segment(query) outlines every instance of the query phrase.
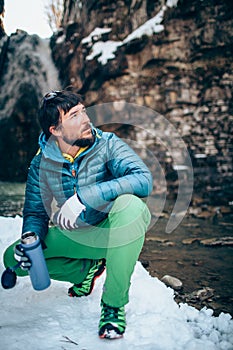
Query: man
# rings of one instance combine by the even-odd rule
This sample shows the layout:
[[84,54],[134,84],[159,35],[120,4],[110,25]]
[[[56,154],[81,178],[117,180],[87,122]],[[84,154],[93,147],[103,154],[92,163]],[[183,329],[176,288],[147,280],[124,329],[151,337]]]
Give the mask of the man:
[[[43,242],[45,259],[51,279],[70,282],[74,285],[68,289],[68,294],[73,297],[89,296],[93,288],[95,279],[100,276],[106,267],[106,276],[101,301],[101,315],[99,325],[99,337],[113,339],[121,337],[125,331],[126,323],[124,306],[128,303],[128,297],[131,275],[143,245],[145,233],[150,221],[150,213],[145,203],[139,197],[147,197],[152,189],[152,179],[149,170],[133,150],[113,133],[104,132],[93,127],[87,114],[80,95],[69,91],[53,91],[44,96],[39,112],[39,121],[43,131],[39,139],[40,148],[30,165],[26,187],[22,233],[35,232]],[[18,258],[24,261],[24,268],[30,268],[31,263],[24,252],[19,249],[18,240],[6,250],[4,257],[5,267],[12,266]],[[16,272],[20,276],[24,276],[28,273],[19,268]],[[51,219],[54,225],[48,225]]]

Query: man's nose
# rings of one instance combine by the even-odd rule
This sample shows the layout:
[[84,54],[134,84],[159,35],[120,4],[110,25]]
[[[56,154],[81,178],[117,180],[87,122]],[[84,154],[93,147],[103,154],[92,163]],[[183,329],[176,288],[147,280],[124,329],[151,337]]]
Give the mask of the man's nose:
[[90,123],[90,119],[85,110],[82,114],[83,120],[85,122],[86,122]]

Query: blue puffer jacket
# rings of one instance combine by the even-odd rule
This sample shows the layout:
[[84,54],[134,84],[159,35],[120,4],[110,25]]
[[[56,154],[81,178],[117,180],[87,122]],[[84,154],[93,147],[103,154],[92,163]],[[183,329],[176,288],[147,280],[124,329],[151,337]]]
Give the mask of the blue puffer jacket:
[[133,194],[139,197],[145,197],[149,195],[152,189],[152,177],[149,170],[137,154],[125,143],[113,133],[103,132],[97,129],[93,129],[96,135],[95,142],[92,147],[83,152],[75,159],[74,164],[64,158],[57,145],[55,140],[51,138],[47,142],[43,133],[41,134],[39,139],[40,151],[32,160],[29,170],[26,188],[25,203],[23,213],[23,232],[30,231],[36,232],[43,240],[48,230],[48,225],[51,214],[51,202],[56,203],[58,210],[68,198],[74,195],[75,191],[81,202],[86,206],[86,210],[80,216],[77,221],[78,227],[84,227],[90,224],[94,225],[106,218],[114,200],[120,195],[125,194]]

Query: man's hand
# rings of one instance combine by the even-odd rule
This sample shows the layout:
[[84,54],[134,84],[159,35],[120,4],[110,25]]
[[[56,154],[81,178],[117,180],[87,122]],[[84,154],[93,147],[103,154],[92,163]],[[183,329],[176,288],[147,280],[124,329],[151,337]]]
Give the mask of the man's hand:
[[31,266],[31,262],[28,256],[26,255],[24,250],[21,244],[17,244],[14,249],[14,257],[17,261],[21,262],[21,264],[20,266],[22,270],[29,270]]
[[57,224],[63,229],[70,230],[68,229],[73,229],[77,228],[76,221],[82,211],[86,209],[86,208],[79,200],[76,194],[75,194],[67,200],[63,205],[59,211],[57,218]]

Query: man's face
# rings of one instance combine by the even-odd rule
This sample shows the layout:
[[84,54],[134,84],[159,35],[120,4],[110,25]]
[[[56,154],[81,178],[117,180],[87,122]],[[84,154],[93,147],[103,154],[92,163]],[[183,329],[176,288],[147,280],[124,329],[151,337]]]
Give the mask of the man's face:
[[68,144],[73,146],[74,145],[81,147],[92,145],[94,142],[94,135],[93,135],[89,117],[86,113],[85,106],[80,103],[73,107],[65,114],[64,111],[61,111],[61,122],[57,128],[60,130],[60,137]]

